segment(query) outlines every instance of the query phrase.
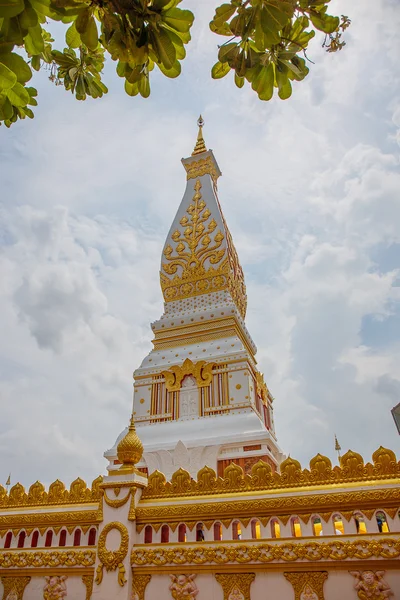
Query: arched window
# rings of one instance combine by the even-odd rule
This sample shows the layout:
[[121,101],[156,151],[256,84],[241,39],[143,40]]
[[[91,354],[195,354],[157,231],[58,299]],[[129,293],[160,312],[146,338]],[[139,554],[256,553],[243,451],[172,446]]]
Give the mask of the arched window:
[[178,528],[178,542],[186,542],[186,525],[182,523],[181,523]]
[[217,541],[221,541],[222,539],[222,528],[221,523],[217,522],[215,522],[213,527],[214,535],[214,540]]
[[379,532],[382,533],[388,533],[389,529],[385,513],[382,511],[378,511],[376,514],[376,518]]
[[241,538],[241,527],[239,522],[238,521],[234,521],[232,524],[232,539],[235,540],[240,540]]
[[18,542],[17,547],[19,548],[23,548],[25,543],[26,533],[25,531],[21,531],[18,538]]
[[48,530],[46,534],[45,543],[45,547],[51,547],[52,543],[53,536],[53,532],[52,530]]
[[204,531],[204,527],[203,523],[198,523],[196,526],[196,541],[204,541],[205,539]]
[[312,516],[313,535],[315,536],[319,536],[323,535],[323,531],[321,519],[319,516],[314,516],[313,518]]
[[149,525],[148,524],[145,528],[144,537],[144,543],[152,543],[153,528]]
[[39,531],[35,530],[32,535],[31,542],[31,546],[32,548],[36,548],[38,544],[39,535]]
[[281,537],[280,530],[280,526],[279,522],[277,518],[273,518],[270,523],[271,527],[271,537],[274,538],[279,538]]
[[12,532],[8,532],[5,539],[4,548],[10,548],[12,540]]
[[168,543],[169,541],[169,529],[168,525],[163,525],[161,529],[161,543]]
[[292,517],[291,520],[291,532],[293,537],[302,537],[302,533],[300,521],[298,517]]
[[362,534],[368,533],[367,532],[367,530],[365,520],[362,514],[358,513],[354,513],[354,519],[356,527],[357,533]]
[[80,529],[76,529],[74,533],[74,537],[73,544],[75,546],[80,546],[81,540],[81,531]]
[[67,532],[64,528],[60,533],[59,542],[59,546],[62,547],[66,546],[66,540]]
[[337,535],[342,535],[344,534],[344,530],[343,521],[341,515],[338,514],[333,516],[333,521],[334,533]]
[[91,528],[89,532],[88,541],[88,545],[90,546],[94,546],[96,543],[96,530],[95,528]]
[[252,539],[260,539],[261,537],[261,527],[260,523],[257,519],[253,519],[251,522],[251,533]]

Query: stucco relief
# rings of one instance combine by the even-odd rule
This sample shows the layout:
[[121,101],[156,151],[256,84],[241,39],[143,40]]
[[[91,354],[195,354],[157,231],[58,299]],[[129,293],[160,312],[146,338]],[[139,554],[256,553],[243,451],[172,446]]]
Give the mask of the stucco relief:
[[377,571],[375,572],[367,570],[368,571],[351,571],[350,573],[355,579],[354,588],[357,592],[357,597],[361,600],[386,600],[391,597],[393,593],[389,585],[384,580],[385,571]]
[[29,576],[21,577],[7,576],[2,576],[1,581],[3,585],[3,600],[23,600],[24,590],[32,578]]
[[171,584],[169,587],[173,600],[194,600],[199,592],[194,580],[197,574],[187,575],[182,574],[177,576],[173,575],[170,575],[171,580]]
[[183,381],[180,392],[180,408],[179,419],[188,419],[194,417],[199,416],[199,411],[198,407],[199,401],[199,394],[196,381],[193,376],[186,376]]
[[46,584],[43,590],[43,596],[44,600],[61,600],[67,596],[67,589],[66,584],[67,576],[63,575],[64,576],[49,576],[45,577],[47,583]]
[[304,589],[300,595],[300,600],[319,600],[318,596],[309,585],[306,585]]
[[157,470],[164,474],[167,480],[171,479],[173,474],[180,468],[184,469],[190,473],[191,477],[196,478],[199,470],[206,464],[217,470],[217,457],[219,452],[220,446],[198,446],[191,448],[187,448],[183,442],[179,441],[174,449],[170,451],[165,450],[161,450],[153,452],[145,452],[143,456],[150,474]]
[[238,587],[234,587],[230,593],[228,597],[228,600],[246,600],[244,595],[242,593]]

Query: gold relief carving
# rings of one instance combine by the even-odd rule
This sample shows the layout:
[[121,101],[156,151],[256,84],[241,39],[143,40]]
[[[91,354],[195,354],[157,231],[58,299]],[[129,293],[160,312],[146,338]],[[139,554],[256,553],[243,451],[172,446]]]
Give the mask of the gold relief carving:
[[335,561],[343,561],[349,559],[358,559],[362,560],[379,558],[394,559],[400,557],[400,538],[383,538],[383,539],[344,541],[337,540],[328,542],[310,541],[295,543],[273,543],[218,545],[208,546],[203,544],[192,547],[154,547],[150,548],[134,547],[131,553],[131,564],[141,566],[156,566],[194,564],[199,565],[209,563],[223,564],[232,563],[244,564],[249,563],[268,563],[276,561],[289,563],[299,561],[307,561],[314,562],[330,560]]
[[273,473],[270,465],[260,460],[252,468],[250,474],[244,474],[241,468],[237,466],[235,471],[227,471],[232,465],[228,466],[224,473],[224,478],[218,477],[214,471],[207,467],[198,471],[197,480],[191,480],[185,491],[175,492],[170,482],[166,481],[164,476],[156,471],[149,476],[148,486],[143,492],[143,499],[183,496],[193,496],[219,494],[227,492],[276,490],[291,488],[310,488],[326,484],[341,484],[357,482],[370,482],[396,479],[400,477],[400,462],[396,462],[394,453],[381,447],[373,455],[373,464],[369,463],[365,465],[361,456],[351,451],[343,455],[341,459],[341,467],[332,467],[331,462],[328,458],[319,454],[310,460],[310,469],[303,469],[298,461],[289,457],[281,463],[280,473]]
[[162,371],[161,375],[165,377],[165,384],[168,391],[179,391],[183,380],[185,376],[190,375],[194,376],[199,387],[207,387],[212,381],[212,370],[215,363],[208,363],[202,360],[194,363],[188,358],[183,362],[182,366],[175,365],[170,367],[169,370]]
[[[103,566],[108,571],[114,571],[118,568],[118,582],[121,587],[126,584],[125,569],[123,562],[128,552],[129,536],[127,528],[122,523],[116,522],[111,522],[106,524],[99,536],[97,552],[101,564],[97,568],[95,581],[97,585],[101,584],[103,577]],[[121,541],[118,550],[111,551],[106,548],[106,541],[108,533],[115,529],[121,534]]]
[[113,508],[119,508],[125,505],[126,503],[129,499],[131,495],[133,488],[131,488],[130,490],[129,488],[127,495],[123,498],[112,499],[108,498],[106,491],[104,491],[104,499],[107,505]]
[[303,511],[318,513],[327,523],[333,512],[341,511],[349,505],[353,508],[362,508],[363,504],[385,505],[389,500],[399,506],[400,502],[400,488],[391,488],[376,490],[361,490],[350,492],[308,495],[298,495],[281,497],[253,499],[234,501],[217,501],[212,503],[180,504],[152,507],[138,507],[136,516],[139,522],[159,524],[178,520],[184,522],[188,519],[195,519],[200,520],[207,519],[212,515],[220,515],[222,519],[246,517],[250,514],[259,517],[282,515],[284,511],[291,515],[296,513],[300,518]]
[[362,509],[362,512],[368,520],[371,520],[374,515],[375,511],[375,509]]
[[394,595],[389,585],[384,580],[385,571],[365,571],[361,572],[357,571],[350,571],[350,573],[355,579],[354,588],[357,592],[357,597],[361,600],[384,600],[389,598]]
[[29,576],[20,577],[10,576],[2,576],[1,581],[3,585],[3,595],[2,600],[23,600],[24,590],[32,578]]
[[101,491],[99,487],[103,478],[100,476],[92,482],[91,489],[87,487],[85,482],[79,478],[71,483],[70,490],[66,490],[65,485],[58,479],[50,485],[47,493],[45,487],[38,481],[31,485],[27,494],[24,487],[19,483],[15,484],[10,490],[8,495],[4,488],[0,485],[0,508],[12,508],[34,506],[45,506],[63,504],[89,503],[99,501],[101,497]]
[[47,552],[34,549],[20,552],[0,551],[0,568],[6,568],[17,567],[21,568],[32,567],[36,568],[47,567],[90,567],[94,565],[96,554],[94,550],[76,550],[72,549],[64,550],[59,550],[53,549]]
[[198,595],[199,591],[194,581],[196,574],[189,575],[183,574],[177,575],[170,575],[171,583],[169,589],[174,600],[195,600],[196,596]]
[[151,575],[147,574],[133,574],[132,585],[132,600],[145,600],[145,590],[147,586],[151,579]]
[[224,600],[250,600],[250,587],[255,578],[255,573],[241,573],[219,574],[218,573],[214,576],[223,589],[224,595]]
[[216,168],[211,156],[195,161],[184,164],[184,167],[187,173],[187,180],[194,179],[202,176],[206,174],[210,175],[214,183],[216,184],[219,174]]
[[42,535],[49,527],[63,526],[64,525],[71,529],[70,534],[77,525],[88,524],[95,524],[102,521],[102,513],[100,509],[98,510],[54,512],[41,512],[26,514],[11,514],[0,516],[0,528],[5,530],[14,529],[17,533],[20,529],[30,527],[39,528]]
[[264,375],[256,370],[256,392],[257,394],[261,399],[264,405],[268,405],[269,392],[268,388],[264,380]]
[[383,509],[392,519],[395,518],[399,511],[398,512],[398,507],[393,507],[389,508],[385,508]]
[[43,600],[61,600],[67,596],[67,591],[66,582],[67,578],[66,574],[61,576],[46,576],[45,579],[47,583],[44,587],[43,592]]
[[285,578],[292,584],[295,594],[295,600],[324,600],[323,586],[328,576],[328,572],[324,571],[314,571],[310,572],[292,572],[294,573],[286,572],[284,574]]
[[90,600],[92,595],[93,584],[94,576],[92,575],[83,575],[82,577],[82,581],[86,588],[86,596],[85,600]]

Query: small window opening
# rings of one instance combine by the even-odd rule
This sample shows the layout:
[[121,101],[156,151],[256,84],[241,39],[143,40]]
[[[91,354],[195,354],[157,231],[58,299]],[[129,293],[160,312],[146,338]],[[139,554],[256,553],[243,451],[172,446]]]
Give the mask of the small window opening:
[[380,511],[376,513],[376,518],[379,532],[382,533],[388,533],[389,529],[385,513],[381,511]]
[[32,548],[36,548],[38,544],[39,535],[39,531],[35,530],[32,535],[31,542],[31,546]]
[[302,537],[302,533],[300,521],[298,517],[292,517],[291,520],[291,528],[292,536],[295,537]]
[[168,543],[169,541],[169,528],[167,525],[163,525],[161,531],[161,543]]
[[222,539],[222,528],[221,523],[217,522],[214,524],[213,530],[214,528],[214,540],[217,541],[221,541]]
[[67,532],[64,528],[60,533],[59,542],[59,546],[62,547],[66,546],[66,540]]
[[186,525],[182,523],[179,525],[178,532],[178,542],[186,542],[187,538],[186,537]]
[[75,546],[80,546],[81,542],[81,531],[80,529],[76,529],[74,533],[74,537],[73,544]]
[[196,541],[204,541],[205,539],[204,531],[204,527],[203,523],[198,523],[196,526]]
[[21,531],[18,538],[18,542],[17,547],[19,548],[23,548],[25,543],[26,533],[25,531]]
[[367,532],[366,524],[364,518],[361,514],[355,514],[354,517],[357,533],[362,534],[368,533]]
[[342,519],[340,515],[335,515],[333,518],[334,533],[337,535],[343,535],[344,533],[344,528]]
[[279,522],[276,518],[271,520],[271,537],[274,538],[279,538],[281,537],[280,526]]
[[148,524],[145,528],[144,537],[144,543],[152,543],[153,528],[149,525]]
[[234,521],[232,524],[232,539],[235,540],[240,540],[241,538],[241,533],[242,535],[240,523],[238,521]]
[[252,539],[261,539],[261,527],[260,523],[257,519],[253,519],[251,522],[251,533]]
[[4,544],[4,548],[9,548],[11,547],[12,537],[12,532],[8,532],[6,536],[5,542]]
[[321,519],[318,517],[314,517],[312,522],[313,528],[313,535],[315,536],[319,536],[323,535],[323,531]]
[[96,530],[95,528],[91,528],[89,532],[88,541],[88,545],[90,546],[94,546],[96,543]]
[[53,536],[53,532],[52,530],[48,530],[46,534],[45,543],[45,547],[51,547],[52,543]]

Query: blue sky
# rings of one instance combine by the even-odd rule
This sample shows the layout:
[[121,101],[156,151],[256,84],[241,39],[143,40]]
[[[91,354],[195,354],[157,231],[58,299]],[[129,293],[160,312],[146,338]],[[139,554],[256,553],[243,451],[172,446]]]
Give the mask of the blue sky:
[[208,74],[215,60],[218,40],[208,29],[215,1],[184,0],[197,16],[181,78],[172,81],[154,73],[150,99],[128,98],[110,60],[104,75],[110,93],[101,100],[78,103],[70,94],[48,82],[46,71],[35,78],[40,96],[35,118],[0,130],[1,205],[0,358],[2,418],[0,424],[1,482],[9,475],[27,485],[37,479],[47,483],[58,477],[68,482],[79,475],[89,481],[105,470],[102,452],[111,446],[128,419],[131,406],[131,374],[151,347],[150,323],[163,312],[158,270],[163,243],[185,188],[185,173],[179,161],[193,149],[199,112],[205,117],[204,136],[224,172],[219,185],[220,200],[244,268],[248,292],[247,325],[257,345],[259,365],[275,398],[275,424],[281,447],[305,465],[317,451],[335,458],[333,438],[335,432],[343,448],[359,451],[367,461],[381,443],[399,452],[399,438],[389,411],[400,400],[399,335],[400,204],[399,145],[400,110],[398,65],[400,13],[395,1],[334,1],[331,8],[352,18],[345,50],[335,55],[325,54],[316,42],[308,54],[315,63],[305,81],[294,86],[293,98],[262,103],[249,88],[236,89],[231,78],[213,82]]

